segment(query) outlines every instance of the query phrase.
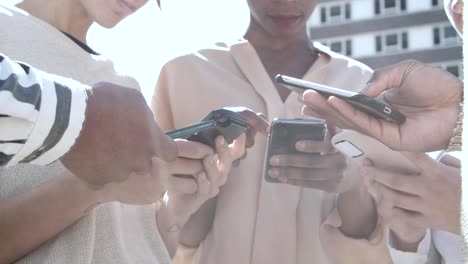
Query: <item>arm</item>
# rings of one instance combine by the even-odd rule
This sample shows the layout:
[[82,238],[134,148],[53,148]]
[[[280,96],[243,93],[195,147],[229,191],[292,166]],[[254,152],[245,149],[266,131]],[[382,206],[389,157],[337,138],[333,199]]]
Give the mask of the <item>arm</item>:
[[165,163],[154,157],[152,161],[152,171],[144,175],[132,173],[126,180],[116,183],[109,183],[99,188],[83,181],[68,172],[63,173],[54,177],[49,181],[29,191],[7,199],[0,200],[0,241],[9,241],[0,247],[0,263],[9,263],[16,260],[55,236],[74,223],[96,205],[115,201],[130,204],[152,204],[161,197],[163,190],[162,182],[168,177],[167,173],[168,169]]
[[[178,208],[174,208],[175,204],[170,202],[162,205],[157,214],[157,223],[164,241],[172,256],[175,252],[179,242],[189,247],[196,248],[205,237],[211,227],[215,210],[216,197],[205,202],[199,209],[194,212],[188,212],[178,216],[173,212]],[[161,72],[157,82],[151,104],[155,119],[161,127],[163,131],[169,131],[175,129],[175,125],[173,119],[173,107],[171,103],[171,98],[170,91],[172,84],[169,77],[170,73],[166,66]]]
[[84,121],[86,105],[86,86],[66,80],[67,86],[62,85],[53,81],[51,76],[32,68],[27,65],[13,62],[6,57],[0,54],[0,120],[5,127],[0,134],[0,166],[13,165],[22,162],[43,165],[53,162],[68,152],[78,137]]
[[6,199],[0,201],[0,241],[8,241],[8,243],[2,243],[0,250],[0,263],[10,263],[17,260],[61,232],[76,221],[85,214],[87,210],[97,204],[97,197],[96,193],[92,191],[82,182],[79,179],[68,173],[64,173],[54,178],[50,181],[28,192],[23,193],[14,197]]

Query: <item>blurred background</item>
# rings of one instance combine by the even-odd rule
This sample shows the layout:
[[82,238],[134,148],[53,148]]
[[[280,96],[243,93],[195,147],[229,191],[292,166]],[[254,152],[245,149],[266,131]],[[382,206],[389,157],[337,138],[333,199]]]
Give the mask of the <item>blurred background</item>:
[[[361,61],[374,68],[413,58],[441,67],[462,79],[462,54],[461,41],[445,16],[442,0],[319,0],[317,7],[308,24],[310,37],[328,46],[333,50]],[[162,12],[157,6],[155,1],[151,0],[134,15],[126,19],[115,28],[110,30],[94,25],[88,39],[89,45],[97,51],[114,60],[119,70],[136,78],[140,81],[146,100],[150,99],[160,70],[164,63],[177,56],[211,45],[216,42],[234,40],[243,36],[249,21],[249,11],[245,0],[162,0]],[[15,4],[19,0],[1,0],[2,3]]]

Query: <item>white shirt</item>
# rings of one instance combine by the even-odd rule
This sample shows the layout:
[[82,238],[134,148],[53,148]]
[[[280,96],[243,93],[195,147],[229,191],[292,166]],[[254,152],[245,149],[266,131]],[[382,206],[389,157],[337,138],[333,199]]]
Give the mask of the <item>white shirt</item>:
[[29,163],[39,165],[46,165],[58,159],[70,150],[80,133],[85,119],[86,101],[86,86],[70,80],[47,74],[32,68],[28,65],[14,62],[0,53],[0,166],[9,166],[21,163]]

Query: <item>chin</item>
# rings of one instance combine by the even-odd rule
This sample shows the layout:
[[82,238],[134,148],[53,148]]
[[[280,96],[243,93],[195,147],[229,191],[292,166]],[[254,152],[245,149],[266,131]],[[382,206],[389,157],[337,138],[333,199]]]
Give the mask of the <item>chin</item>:
[[116,20],[100,21],[96,21],[96,23],[105,28],[109,29],[114,27],[123,19],[118,19],[120,20]]

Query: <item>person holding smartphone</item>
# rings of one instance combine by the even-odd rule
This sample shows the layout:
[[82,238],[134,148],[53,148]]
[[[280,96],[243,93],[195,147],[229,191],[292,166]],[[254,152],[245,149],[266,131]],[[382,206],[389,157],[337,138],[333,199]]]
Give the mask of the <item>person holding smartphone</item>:
[[[112,62],[89,47],[86,42],[86,34],[94,22],[106,27],[112,27],[147,3],[147,0],[107,0],[103,1],[85,0],[24,0],[14,7],[0,6],[0,24],[5,25],[0,32],[0,49],[12,59],[25,62],[50,73],[74,79],[86,85],[104,81],[115,83],[128,88],[102,83],[96,85],[89,99],[109,97],[105,100],[89,102],[92,120],[87,120],[104,125],[98,120],[112,118],[116,120],[131,115],[141,118],[122,123],[120,129],[128,129],[139,138],[151,140],[148,130],[162,137],[165,141],[146,142],[132,147],[141,149],[151,155],[148,148],[156,145],[161,152],[167,154],[167,163],[156,159],[141,160],[131,168],[134,172],[122,171],[123,163],[113,166],[104,162],[94,167],[75,163],[73,168],[80,170],[80,177],[76,177],[59,161],[43,167],[23,164],[0,169],[0,239],[5,242],[0,248],[0,263],[22,262],[29,263],[170,263],[170,257],[158,231],[165,225],[156,219],[157,205],[167,188],[186,191],[188,195],[174,200],[170,207],[179,213],[177,220],[181,220],[186,211],[191,212],[219,188],[230,169],[233,160],[244,155],[245,143],[229,146],[221,139],[214,148],[192,142],[167,139],[158,129],[135,80],[116,72]],[[105,144],[105,151],[85,151],[80,143],[68,154],[83,159],[92,159],[97,156],[101,159],[115,161],[136,158],[131,151],[126,152],[122,144]],[[100,134],[93,135],[93,130],[84,130],[80,138],[100,148],[103,142],[95,142]],[[189,183],[171,180],[168,176],[175,174],[195,174],[197,181]],[[119,179],[109,183],[109,172],[102,178],[91,177],[99,173],[99,168],[103,171],[114,170],[113,176]],[[68,103],[65,96],[57,96],[57,104],[64,105]],[[117,139],[116,131],[106,131],[106,137]],[[140,128],[142,123],[150,127],[146,130]],[[132,144],[131,137],[127,137],[125,143]],[[114,111],[99,111],[101,107]],[[28,71],[28,66],[23,66],[24,71]],[[112,93],[113,86],[118,92]],[[42,100],[51,99],[44,96]]]
[[[408,116],[407,121],[400,126],[374,118],[353,108],[337,98],[326,100],[315,92],[305,92],[302,99],[305,104],[304,112],[314,116],[319,116],[335,123],[340,127],[354,130],[373,137],[395,150],[418,151],[431,151],[443,149],[450,151],[461,150],[461,139],[463,112],[461,105],[463,100],[463,82],[446,71],[415,61],[408,61],[376,71],[368,86],[362,92],[367,95],[378,98],[390,104]],[[410,160],[419,168],[419,172],[407,174],[378,167],[369,163],[362,172],[368,180],[369,189],[377,200],[379,213],[385,216],[389,222],[395,223],[393,227],[394,243],[403,251],[419,251],[427,242],[431,236],[438,250],[447,263],[463,263],[459,216],[461,197],[461,185],[460,160],[454,157],[445,157],[438,162],[422,153],[410,155]],[[445,0],[444,5],[448,18],[462,37],[463,31],[463,1]],[[468,221],[463,217],[463,226]]]
[[[343,254],[338,250],[325,250],[329,246],[319,234],[320,228],[338,207],[342,231],[351,237],[372,237],[376,240],[366,241],[362,249],[346,256],[349,263],[364,261],[368,263],[391,262],[381,227],[372,235],[377,221],[371,198],[359,181],[359,168],[349,162],[331,146],[330,137],[335,132],[334,125],[330,123],[328,127],[329,135],[325,142],[307,141],[298,142],[297,148],[302,154],[277,156],[266,162],[267,138],[257,138],[256,144],[239,166],[233,169],[226,183],[217,196],[204,204],[181,229],[178,239],[179,245],[175,257],[178,263],[274,263],[333,263],[336,257]],[[297,96],[284,87],[275,83],[274,78],[279,73],[344,89],[351,89],[364,86],[372,74],[372,70],[366,66],[336,53],[321,45],[310,40],[306,28],[306,23],[318,2],[313,0],[248,0],[251,21],[243,40],[233,43],[221,43],[193,54],[176,58],[165,65],[161,71],[152,102],[157,121],[165,131],[183,127],[200,120],[208,110],[228,106],[241,105],[266,114],[269,121],[275,118],[292,118],[303,117],[301,113],[302,104],[296,101]],[[274,168],[269,173],[273,178],[281,179],[284,183],[269,183],[264,180],[264,162],[271,163]],[[181,79],[180,72],[185,73]],[[382,245],[377,248],[373,244]]]

